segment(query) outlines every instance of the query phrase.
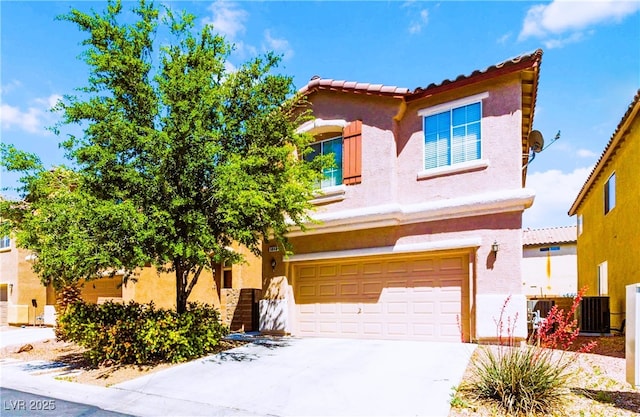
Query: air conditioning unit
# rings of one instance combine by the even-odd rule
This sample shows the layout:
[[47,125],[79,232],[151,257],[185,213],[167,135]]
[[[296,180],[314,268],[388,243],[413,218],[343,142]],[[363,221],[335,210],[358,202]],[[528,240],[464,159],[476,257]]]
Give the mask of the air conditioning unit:
[[580,329],[581,333],[610,333],[610,321],[609,296],[592,296],[590,297],[583,297],[580,304]]

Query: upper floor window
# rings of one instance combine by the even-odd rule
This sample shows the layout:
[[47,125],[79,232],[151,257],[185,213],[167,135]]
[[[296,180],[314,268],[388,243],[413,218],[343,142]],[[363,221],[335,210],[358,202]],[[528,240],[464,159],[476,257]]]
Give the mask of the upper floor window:
[[584,221],[583,216],[582,214],[578,214],[577,219],[577,235],[579,236],[582,234],[583,230],[583,225]]
[[9,236],[5,236],[1,238],[0,239],[0,249],[3,249],[10,248],[10,238]]
[[309,161],[313,160],[317,155],[332,155],[334,163],[332,167],[323,170],[324,177],[321,182],[320,186],[323,188],[342,184],[343,180],[343,151],[343,141],[342,136],[340,136],[317,142],[311,145],[312,151],[304,157]]
[[616,203],[615,184],[616,180],[614,172],[609,178],[605,184],[604,193],[604,213],[606,214],[610,212],[614,208]]
[[439,167],[448,166],[481,159],[481,137],[482,99],[488,97],[488,93],[482,93],[474,96],[422,110],[418,114],[424,117],[423,123],[424,133],[424,166],[425,170]]
[[319,155],[333,155],[334,164],[332,168],[324,170],[324,178],[319,185],[323,188],[340,185],[353,185],[362,183],[362,120],[356,120],[349,122],[340,119],[324,120],[318,118],[307,122],[298,128],[299,133],[306,132],[313,135],[316,139],[315,143],[311,145],[312,152],[304,156],[309,161]]

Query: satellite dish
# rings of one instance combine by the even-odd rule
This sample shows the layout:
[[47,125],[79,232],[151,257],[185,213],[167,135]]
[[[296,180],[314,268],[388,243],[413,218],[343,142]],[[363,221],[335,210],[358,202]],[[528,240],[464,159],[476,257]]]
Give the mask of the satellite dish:
[[543,150],[544,146],[544,139],[540,131],[536,130],[532,130],[529,135],[528,138],[528,143],[530,148],[533,152],[537,153]]

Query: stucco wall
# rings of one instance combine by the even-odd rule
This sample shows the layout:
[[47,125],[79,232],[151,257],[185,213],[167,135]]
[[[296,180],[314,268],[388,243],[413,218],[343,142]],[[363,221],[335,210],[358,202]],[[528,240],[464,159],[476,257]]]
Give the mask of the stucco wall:
[[[577,255],[576,244],[554,244],[552,245],[543,245],[527,246],[523,249],[522,272],[523,292],[529,297],[556,297],[568,295],[575,295],[577,291]],[[558,251],[540,251],[540,248],[559,247]]]
[[[47,301],[47,292],[46,287],[42,285],[39,278],[33,271],[30,264],[26,259],[29,252],[15,247],[15,242],[12,238],[10,250],[3,250],[0,254],[0,282],[8,284],[12,284],[12,288],[8,291],[8,306],[7,311],[9,324],[33,324],[35,317],[44,313],[44,308]],[[33,307],[32,302],[35,298],[38,307]]]
[[[587,295],[598,295],[597,267],[604,261],[608,261],[608,294],[610,298],[611,324],[614,328],[619,327],[625,311],[625,286],[631,284],[640,282],[640,223],[637,218],[640,211],[640,172],[640,118],[636,118],[625,141],[594,183],[577,212],[583,216],[583,232],[578,238],[578,288],[587,285],[589,289]],[[612,172],[616,172],[616,206],[608,214],[604,215],[604,186]]]

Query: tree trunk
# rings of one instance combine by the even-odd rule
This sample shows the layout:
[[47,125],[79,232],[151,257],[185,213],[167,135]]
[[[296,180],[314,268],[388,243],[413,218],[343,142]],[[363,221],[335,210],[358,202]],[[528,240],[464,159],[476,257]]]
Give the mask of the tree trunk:
[[175,271],[176,273],[176,310],[178,314],[182,314],[186,311],[186,307],[188,294],[186,292],[186,278],[185,276],[188,271],[183,271],[182,265],[176,265]]

